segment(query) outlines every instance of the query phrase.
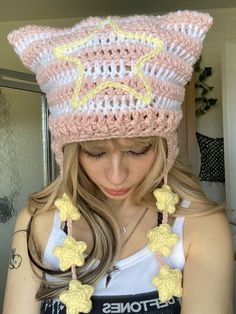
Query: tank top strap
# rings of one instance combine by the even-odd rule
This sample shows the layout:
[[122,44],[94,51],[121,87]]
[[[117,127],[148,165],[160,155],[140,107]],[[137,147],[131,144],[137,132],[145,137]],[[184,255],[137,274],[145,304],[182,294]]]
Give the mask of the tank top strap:
[[175,246],[174,247],[171,256],[167,258],[168,264],[174,268],[179,268],[177,269],[183,270],[185,264],[185,260],[184,245],[183,232],[185,217],[176,217],[174,223],[171,228],[172,232],[176,233],[178,235],[179,239],[179,240]]
[[63,242],[65,238],[65,234],[61,228],[61,221],[60,217],[59,212],[57,209],[54,215],[54,218],[50,234],[44,251],[43,259],[47,267],[53,267],[58,264],[56,263],[57,258],[51,254],[55,246],[57,245],[61,245]]
[[157,226],[159,226],[162,222],[163,217],[163,213],[162,212],[158,212],[157,219]]

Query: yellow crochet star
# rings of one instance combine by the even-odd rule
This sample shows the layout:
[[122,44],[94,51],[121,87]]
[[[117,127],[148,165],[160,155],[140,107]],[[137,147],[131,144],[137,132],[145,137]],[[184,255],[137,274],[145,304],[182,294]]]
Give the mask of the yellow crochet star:
[[[107,88],[113,88],[125,91],[139,100],[143,101],[147,105],[151,103],[153,96],[153,92],[150,84],[143,71],[143,64],[159,54],[164,48],[164,44],[162,40],[156,37],[147,34],[135,32],[128,32],[124,31],[114,22],[109,18],[101,22],[95,31],[89,35],[81,39],[78,39],[68,44],[57,46],[53,51],[55,58],[76,64],[78,67],[78,76],[76,82],[75,90],[71,102],[74,109],[87,103],[87,101]],[[140,45],[144,44],[145,45],[150,44],[150,52],[138,58],[134,66],[134,72],[140,79],[144,87],[144,92],[139,91],[124,83],[115,82],[114,80],[104,80],[95,87],[90,89],[85,95],[81,96],[81,88],[85,73],[85,66],[79,58],[68,54],[68,51],[81,47],[82,48],[90,41],[97,36],[98,33],[103,31],[103,30],[106,25],[110,25],[110,26],[117,37],[123,40],[129,39],[136,40]]]
[[87,247],[86,243],[82,241],[77,242],[73,237],[69,236],[67,236],[62,246],[58,246],[54,248],[53,253],[55,256],[59,258],[60,265],[60,269],[63,271],[67,270],[69,268],[73,265],[82,266],[84,263],[84,258],[83,254]]
[[148,246],[151,251],[156,252],[154,251],[159,251],[161,254],[165,256],[169,256],[173,247],[177,242],[179,239],[178,235],[172,232],[171,231],[169,224],[161,224],[161,225],[149,231],[148,230],[147,237],[149,238],[149,242]]
[[80,217],[80,213],[79,213],[77,208],[72,204],[68,196],[64,193],[63,196],[55,201],[55,205],[60,211],[60,217],[62,221],[65,221],[69,219],[74,220],[78,220]]
[[91,311],[92,307],[92,303],[90,299],[93,293],[94,289],[92,286],[88,285],[82,285],[80,281],[76,280],[72,280],[69,285],[69,290],[64,291],[60,294],[59,298],[61,302],[63,302],[66,306],[67,310],[66,314],[80,314],[81,312],[85,313],[89,313]]
[[170,187],[168,185],[164,184],[161,188],[158,188],[153,191],[153,193],[157,201],[156,204],[157,208],[161,211],[165,211],[169,213],[169,214],[173,214],[175,211],[175,205],[179,202],[179,198],[177,194],[173,192],[172,191]]
[[176,269],[172,269],[167,265],[163,265],[160,270],[159,275],[153,278],[152,282],[154,285],[158,290],[159,296],[159,300],[160,298],[161,302],[166,302],[172,298],[173,296],[180,297],[182,296],[182,286],[181,288],[182,280],[182,274],[180,270]]

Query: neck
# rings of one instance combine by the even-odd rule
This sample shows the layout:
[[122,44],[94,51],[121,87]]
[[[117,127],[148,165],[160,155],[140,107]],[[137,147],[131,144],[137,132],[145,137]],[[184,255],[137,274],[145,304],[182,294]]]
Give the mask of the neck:
[[121,219],[127,217],[127,218],[133,215],[139,211],[140,209],[144,207],[144,205],[139,205],[127,200],[123,200],[119,201],[113,201],[108,203],[114,217],[118,219],[121,218]]

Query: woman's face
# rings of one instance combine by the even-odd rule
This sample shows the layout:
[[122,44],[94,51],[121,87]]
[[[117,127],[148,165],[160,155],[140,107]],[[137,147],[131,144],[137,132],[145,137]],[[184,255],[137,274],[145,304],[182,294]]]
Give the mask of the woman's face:
[[79,161],[84,170],[90,178],[109,199],[120,200],[132,197],[134,191],[139,184],[146,176],[150,170],[156,158],[156,154],[149,144],[139,144],[134,147],[131,139],[119,139],[119,144],[122,144],[122,149],[117,147],[113,142],[108,140],[104,141],[100,141],[99,145],[104,142],[104,145],[86,149],[82,149],[79,155]]

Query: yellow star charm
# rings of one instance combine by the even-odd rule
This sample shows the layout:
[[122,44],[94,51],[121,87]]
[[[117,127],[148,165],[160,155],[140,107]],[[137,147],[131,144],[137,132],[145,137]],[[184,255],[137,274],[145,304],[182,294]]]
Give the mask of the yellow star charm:
[[171,191],[171,188],[167,185],[164,184],[161,188],[158,188],[153,191],[153,193],[157,201],[156,204],[157,208],[161,211],[165,211],[169,213],[169,214],[173,214],[175,211],[175,205],[179,202],[179,198],[177,194]]
[[78,314],[82,312],[84,313],[88,313],[91,311],[92,307],[92,303],[90,299],[93,293],[94,289],[91,285],[82,285],[81,281],[76,280],[72,280],[69,285],[69,290],[64,291],[60,294],[59,298],[61,302],[63,302],[66,306],[67,310],[66,314]]
[[[91,35],[73,41],[73,42],[55,47],[53,51],[55,58],[69,62],[77,65],[78,73],[75,89],[71,102],[73,107],[76,108],[85,104],[93,97],[102,91],[108,88],[113,88],[125,91],[126,92],[148,105],[151,103],[153,97],[153,93],[151,85],[145,76],[143,69],[143,65],[151,59],[157,56],[164,48],[164,44],[162,40],[150,34],[123,31],[116,23],[109,18],[105,19],[107,20],[101,22]],[[85,95],[81,96],[81,88],[85,73],[85,66],[79,57],[71,55],[67,52],[72,49],[81,47],[81,49],[95,37],[102,32],[106,25],[110,26],[117,37],[123,40],[136,40],[141,45],[145,45],[150,44],[150,51],[137,59],[133,70],[133,74],[138,76],[144,87],[144,93],[124,83],[121,83],[114,80],[104,80],[95,87],[90,89]]]
[[87,247],[86,243],[82,241],[77,242],[73,237],[69,236],[68,235],[62,246],[58,246],[54,248],[53,253],[55,256],[59,258],[60,264],[60,268],[63,272],[69,268],[73,265],[82,266],[84,263],[84,258],[83,254]]
[[172,269],[167,265],[163,265],[160,270],[159,275],[153,278],[152,282],[154,285],[158,290],[159,296],[159,300],[160,298],[161,302],[166,302],[172,298],[173,296],[180,297],[182,296],[182,286],[181,288],[182,280],[182,274],[180,270],[178,269]]
[[156,252],[154,251],[159,251],[161,254],[165,256],[169,256],[173,247],[177,242],[179,239],[178,235],[172,232],[171,231],[169,224],[161,224],[161,225],[149,231],[148,230],[147,237],[149,238],[149,242],[148,246],[151,251]]
[[78,220],[80,217],[80,213],[79,213],[77,208],[72,204],[68,196],[64,193],[63,196],[55,201],[55,205],[60,211],[60,217],[62,221],[65,221],[69,219],[74,220]]

